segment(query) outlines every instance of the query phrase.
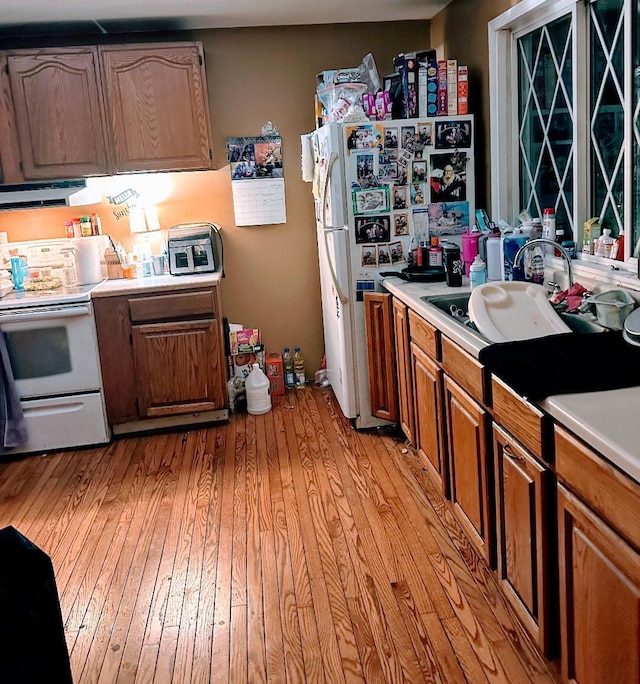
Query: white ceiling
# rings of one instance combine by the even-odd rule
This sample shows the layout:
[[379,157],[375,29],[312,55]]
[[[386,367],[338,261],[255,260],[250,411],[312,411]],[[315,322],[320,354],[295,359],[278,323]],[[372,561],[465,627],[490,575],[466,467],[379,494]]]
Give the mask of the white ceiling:
[[28,24],[44,28],[48,23],[95,22],[98,29],[109,33],[113,21],[117,31],[127,30],[125,20],[131,20],[136,30],[143,30],[144,20],[148,20],[150,26],[168,26],[177,29],[217,28],[336,23],[367,22],[430,19],[452,0],[66,0],[0,0],[0,26],[5,28]]

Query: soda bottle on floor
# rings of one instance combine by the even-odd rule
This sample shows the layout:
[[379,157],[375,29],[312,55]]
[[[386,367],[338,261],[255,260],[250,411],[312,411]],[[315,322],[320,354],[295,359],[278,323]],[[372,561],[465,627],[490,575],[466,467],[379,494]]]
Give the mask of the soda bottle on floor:
[[286,388],[294,387],[296,383],[295,373],[294,368],[294,360],[289,347],[284,347],[283,359],[284,383]]
[[302,353],[300,347],[295,347],[294,358],[295,384],[296,388],[303,388],[306,383],[306,379],[304,363],[304,358]]

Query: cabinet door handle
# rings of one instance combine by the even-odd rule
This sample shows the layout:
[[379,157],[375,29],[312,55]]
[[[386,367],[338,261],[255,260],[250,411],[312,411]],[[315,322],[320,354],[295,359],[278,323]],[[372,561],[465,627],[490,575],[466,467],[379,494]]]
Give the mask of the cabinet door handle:
[[504,444],[503,448],[503,452],[505,456],[506,456],[512,460],[517,462],[524,463],[525,459],[522,457],[515,454],[509,450],[510,448],[509,444]]

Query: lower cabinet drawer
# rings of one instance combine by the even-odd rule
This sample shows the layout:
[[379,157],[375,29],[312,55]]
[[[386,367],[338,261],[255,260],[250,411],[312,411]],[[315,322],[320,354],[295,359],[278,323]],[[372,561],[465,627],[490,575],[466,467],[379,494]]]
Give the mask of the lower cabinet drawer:
[[156,294],[152,296],[133,297],[129,298],[130,319],[132,323],[156,322],[182,320],[198,317],[217,317],[214,290],[198,290],[181,292],[164,295]]
[[551,431],[549,419],[544,413],[516,393],[502,381],[492,375],[492,399],[494,419],[499,424],[505,427],[515,436],[517,440],[533,453],[536,457],[540,457],[549,463],[552,443],[548,435]]
[[477,401],[486,406],[491,406],[491,388],[486,371],[483,365],[453,342],[443,335],[441,340],[442,350],[442,366],[445,372],[451,377]]

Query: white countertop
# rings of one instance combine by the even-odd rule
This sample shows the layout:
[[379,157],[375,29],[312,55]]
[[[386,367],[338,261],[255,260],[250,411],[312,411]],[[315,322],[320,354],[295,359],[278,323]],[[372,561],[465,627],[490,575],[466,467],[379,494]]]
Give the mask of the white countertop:
[[167,275],[128,279],[111,279],[103,281],[92,291],[92,298],[104,297],[135,293],[151,292],[166,289],[177,290],[191,288],[195,286],[208,286],[217,285],[223,276],[220,272],[191,275]]
[[[551,396],[536,404],[542,409],[640,484],[640,386],[622,389],[602,392],[580,393]],[[487,345],[485,341],[453,320],[446,314],[425,303],[421,298],[444,294],[452,295],[469,291],[468,285],[458,288],[450,288],[444,283],[410,283],[397,278],[387,278],[382,281],[383,287],[439,329],[468,352],[477,358],[479,350]],[[588,372],[588,369],[576,369],[576,372]]]

